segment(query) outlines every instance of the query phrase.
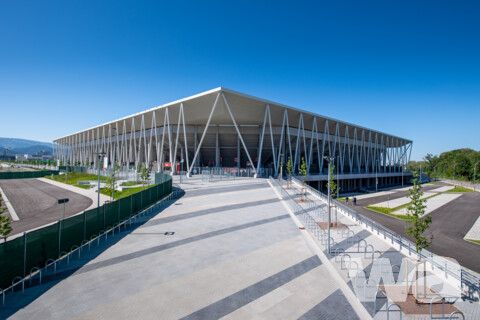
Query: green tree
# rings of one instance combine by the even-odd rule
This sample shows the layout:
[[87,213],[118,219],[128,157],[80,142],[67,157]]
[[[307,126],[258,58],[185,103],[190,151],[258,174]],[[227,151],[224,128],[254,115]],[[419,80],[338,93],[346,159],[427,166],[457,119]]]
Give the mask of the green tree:
[[304,157],[302,157],[301,160],[301,164],[299,172],[302,176],[302,181],[305,185],[308,177],[308,167],[304,159]]
[[412,200],[407,208],[407,211],[411,218],[408,222],[412,225],[405,227],[407,235],[412,235],[415,243],[418,259],[420,259],[420,254],[423,249],[428,247],[433,239],[433,235],[432,234],[428,240],[423,234],[428,228],[432,221],[431,215],[423,219],[421,217],[425,214],[426,204],[425,206],[426,200],[422,200],[423,193],[421,184],[418,173],[414,172],[413,175],[413,187],[409,189],[409,193],[408,197]]
[[149,182],[150,176],[150,171],[148,167],[142,167],[141,171],[141,175],[140,175],[142,182],[143,189],[145,189],[145,185]]
[[140,177],[142,172],[143,164],[139,162],[137,165],[136,170],[136,175],[137,173],[136,180],[139,181],[139,177]]
[[[302,182],[303,184],[307,184],[306,180],[308,176],[308,168],[306,163],[305,162],[304,157],[302,157],[301,160],[301,165],[299,171],[299,172],[302,176]],[[305,196],[306,190],[306,188],[301,188],[301,200],[303,201]]]
[[[327,186],[330,190],[330,199],[334,199],[336,195],[337,191],[337,188],[339,191],[339,188],[336,182],[336,177],[334,174],[335,169],[335,165],[331,165],[330,167],[329,178],[327,182]],[[337,225],[338,221],[338,219],[337,215],[338,211],[336,209],[335,214],[335,223],[331,222],[331,226],[336,225]],[[327,213],[331,216],[331,212]],[[328,188],[327,191],[328,193]]]
[[107,176],[105,189],[107,190],[110,195],[110,200],[112,200],[114,196],[114,192],[116,191],[116,179],[114,173],[112,172],[108,178]]
[[0,194],[0,237],[5,238],[6,238],[9,233],[11,233],[12,229],[11,225],[11,218],[4,215],[2,214],[6,211],[6,207],[3,207],[2,209],[2,198]]
[[291,159],[292,158],[288,157],[287,166],[286,164],[287,174],[287,187],[290,187],[291,180],[293,168],[292,164]]
[[327,182],[327,188],[330,188],[330,195],[331,199],[334,199],[336,195],[337,191],[337,189],[340,190],[336,182],[336,176],[334,175],[335,165],[331,165],[330,170],[329,179]]

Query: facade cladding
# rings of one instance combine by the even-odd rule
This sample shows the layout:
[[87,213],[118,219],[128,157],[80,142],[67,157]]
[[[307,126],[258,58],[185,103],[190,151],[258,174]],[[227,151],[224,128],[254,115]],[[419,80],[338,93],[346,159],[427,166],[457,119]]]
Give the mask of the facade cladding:
[[322,188],[320,181],[325,181],[328,169],[328,158],[333,160],[337,177],[345,190],[371,186],[376,180],[381,185],[401,183],[408,175],[404,173],[411,154],[412,141],[290,107],[223,88],[218,88],[180,100],[54,140],[56,158],[71,164],[98,165],[95,153],[104,152],[122,167],[135,168],[140,162],[154,171],[171,170],[174,174],[183,158],[183,167],[189,175],[201,172],[201,167],[219,167],[228,170],[247,168],[262,175],[278,175],[282,162],[284,170],[289,157],[297,174],[303,158],[309,168],[308,180]]

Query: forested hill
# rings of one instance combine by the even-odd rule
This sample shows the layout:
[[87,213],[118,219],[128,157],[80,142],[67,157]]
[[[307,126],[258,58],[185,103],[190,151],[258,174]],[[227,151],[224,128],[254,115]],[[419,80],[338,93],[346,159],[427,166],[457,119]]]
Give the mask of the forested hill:
[[40,151],[46,151],[51,154],[53,151],[52,143],[31,140],[12,138],[4,138],[0,137],[0,154],[5,154],[6,149],[8,149],[8,154],[14,155],[15,154],[34,154]]

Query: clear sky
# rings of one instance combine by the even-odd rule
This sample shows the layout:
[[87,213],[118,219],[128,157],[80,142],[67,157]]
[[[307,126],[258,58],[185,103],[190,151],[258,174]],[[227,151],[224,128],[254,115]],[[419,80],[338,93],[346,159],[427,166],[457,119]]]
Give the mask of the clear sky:
[[419,160],[427,153],[437,154],[451,149],[469,147],[480,151],[480,1],[294,1],[96,1],[80,0],[40,1],[2,0],[0,6],[0,136],[46,141],[181,98],[221,86],[414,140],[412,159]]

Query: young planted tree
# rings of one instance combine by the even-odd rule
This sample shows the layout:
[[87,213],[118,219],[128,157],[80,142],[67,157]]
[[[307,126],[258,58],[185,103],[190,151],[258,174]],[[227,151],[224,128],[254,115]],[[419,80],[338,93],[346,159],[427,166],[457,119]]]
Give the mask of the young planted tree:
[[287,173],[287,188],[290,188],[291,179],[293,170],[292,162],[290,157],[288,157],[288,160],[286,165]]
[[0,237],[2,238],[6,238],[8,234],[12,231],[12,227],[10,226],[11,222],[11,218],[4,215],[2,214],[6,211],[6,207],[2,208],[2,198],[0,194]]
[[327,183],[327,188],[330,188],[330,198],[333,199],[335,198],[337,192],[337,188],[339,191],[339,188],[336,182],[336,177],[334,174],[335,169],[335,165],[331,165],[330,170],[329,179]]
[[142,167],[141,173],[140,177],[141,177],[143,189],[145,189],[145,185],[149,182],[150,176],[150,171],[148,167]]
[[110,200],[113,200],[114,196],[114,192],[116,191],[116,181],[115,176],[112,171],[112,173],[107,177],[105,188],[108,193],[110,196]]
[[[304,157],[302,157],[301,160],[301,165],[299,171],[299,172],[302,176],[302,183],[305,184],[306,184],[306,180],[308,176],[308,168],[306,163],[304,159]],[[303,202],[306,191],[306,188],[303,187],[301,190],[301,199]]]
[[302,176],[302,181],[305,185],[306,184],[306,180],[308,177],[308,167],[304,159],[304,157],[302,157],[301,160],[301,164],[299,172]]
[[137,165],[136,170],[136,181],[140,181],[140,177],[142,172],[143,164],[139,162]]
[[413,178],[413,187],[409,191],[408,197],[412,200],[407,208],[407,212],[412,219],[407,222],[412,225],[406,227],[406,233],[413,236],[415,243],[418,260],[420,260],[420,254],[423,249],[428,247],[433,239],[433,235],[428,238],[423,235],[423,234],[429,227],[432,221],[431,215],[423,219],[421,218],[425,213],[426,206],[425,204],[427,200],[422,200],[423,193],[421,184],[418,173],[414,172]]
[[[335,165],[331,165],[330,167],[329,178],[327,182],[327,192],[329,188],[330,190],[330,200],[332,200],[334,199],[337,192],[337,188],[339,191],[339,188],[335,180],[336,178],[336,176],[334,174],[335,169]],[[335,225],[337,225],[338,221],[337,210],[335,212]],[[330,215],[331,213],[329,212],[328,214]]]

